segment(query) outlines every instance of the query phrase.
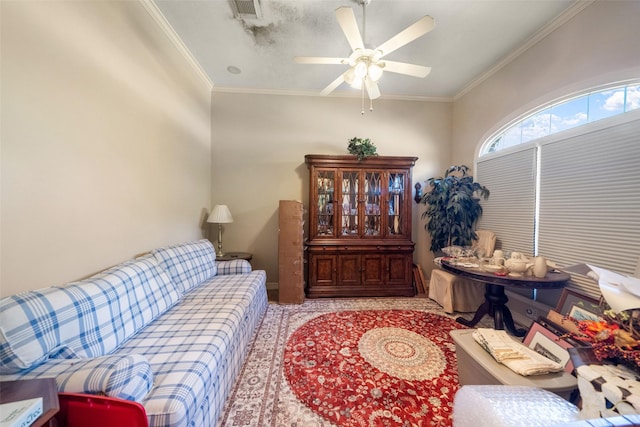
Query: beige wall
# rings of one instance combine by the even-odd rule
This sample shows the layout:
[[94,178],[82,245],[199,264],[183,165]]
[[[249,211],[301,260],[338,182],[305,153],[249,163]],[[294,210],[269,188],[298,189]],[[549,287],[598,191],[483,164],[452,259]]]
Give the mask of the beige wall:
[[[236,222],[225,227],[225,250],[254,252],[254,267],[266,269],[269,283],[277,282],[277,207],[279,199],[298,199],[307,203],[308,185],[304,155],[310,153],[344,154],[350,137],[371,137],[381,155],[416,155],[419,159],[413,173],[414,183],[439,174],[450,164],[472,164],[479,145],[493,130],[532,107],[560,95],[589,86],[640,75],[637,45],[640,34],[634,18],[640,13],[640,1],[598,1],[454,103],[377,100],[374,112],[360,117],[360,99],[346,98],[211,93],[208,84],[193,70],[139,2],[1,2],[1,162],[0,295],[62,283],[85,276],[160,245],[198,238],[210,232],[215,241],[215,228],[203,223],[212,204],[228,203]],[[413,228],[417,248],[415,257],[427,274],[433,266],[420,205],[414,205]]]
[[453,103],[453,115],[452,163],[473,165],[481,144],[498,129],[533,108],[562,96],[599,85],[634,78],[640,77],[640,26],[637,21],[640,14],[640,1],[596,1],[474,89]]
[[[372,138],[380,155],[415,156],[419,158],[413,171],[413,182],[421,182],[444,169],[449,157],[451,103],[378,100],[374,102],[374,111],[361,116],[359,98],[261,95],[214,93],[212,98],[213,180],[213,203],[228,204],[235,222],[225,226],[224,247],[226,251],[248,251],[254,253],[254,267],[265,269],[271,285],[278,281],[277,257],[278,217],[278,200],[283,199],[301,200],[308,208],[308,170],[304,162],[304,154],[347,154],[347,141],[354,136]],[[430,270],[432,256],[428,251],[429,241],[420,217],[422,205],[414,205],[413,239],[417,246],[414,259]]]
[[2,2],[1,6],[1,225],[0,292],[2,296],[78,279],[160,245],[200,238],[203,232],[201,224],[211,201],[210,156],[210,87],[188,64],[139,2]]

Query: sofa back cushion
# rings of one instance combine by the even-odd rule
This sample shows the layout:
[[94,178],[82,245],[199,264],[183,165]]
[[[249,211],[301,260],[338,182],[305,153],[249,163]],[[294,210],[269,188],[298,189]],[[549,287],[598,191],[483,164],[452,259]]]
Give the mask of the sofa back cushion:
[[176,285],[182,292],[186,292],[208,280],[217,274],[217,266],[215,260],[216,255],[213,245],[206,238],[202,240],[164,247],[153,250],[152,253],[164,268],[168,271],[171,278]]
[[110,353],[139,330],[182,298],[166,273],[152,256],[141,259],[128,261],[87,279],[59,287],[52,287],[11,296],[0,301],[0,374],[14,373],[37,366],[48,358],[60,358],[75,357],[84,358],[102,356]]
[[125,297],[121,302],[121,317],[125,340],[132,336],[179,301],[182,297],[182,293],[176,287],[167,273],[153,256],[149,254],[134,260],[128,261],[94,276],[88,280],[97,281],[102,281],[116,285],[120,283],[125,285]]

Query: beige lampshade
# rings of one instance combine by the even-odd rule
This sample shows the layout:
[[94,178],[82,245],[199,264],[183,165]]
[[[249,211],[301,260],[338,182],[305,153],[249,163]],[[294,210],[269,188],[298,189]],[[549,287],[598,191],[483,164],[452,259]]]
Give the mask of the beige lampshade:
[[228,205],[215,205],[209,216],[207,220],[208,223],[233,223],[233,218],[231,213],[227,206]]

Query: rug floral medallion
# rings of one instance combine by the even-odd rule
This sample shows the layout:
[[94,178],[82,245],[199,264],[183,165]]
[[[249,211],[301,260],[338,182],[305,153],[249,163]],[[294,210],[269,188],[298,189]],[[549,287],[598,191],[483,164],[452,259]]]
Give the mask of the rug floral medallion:
[[332,426],[450,426],[454,395],[459,387],[454,344],[448,332],[464,327],[442,312],[438,305],[425,298],[377,298],[373,299],[351,299],[307,300],[303,305],[286,305],[270,304],[254,339],[252,347],[220,420],[219,426],[325,427]]

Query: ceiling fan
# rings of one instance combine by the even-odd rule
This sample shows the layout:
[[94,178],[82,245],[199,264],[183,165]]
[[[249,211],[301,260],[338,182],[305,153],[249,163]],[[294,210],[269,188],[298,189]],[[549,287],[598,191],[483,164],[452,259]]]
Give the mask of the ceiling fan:
[[380,91],[377,83],[385,71],[423,78],[427,76],[431,71],[430,67],[413,64],[391,61],[384,59],[387,55],[431,31],[435,26],[435,20],[430,16],[425,16],[374,49],[366,48],[363,40],[366,33],[366,7],[372,0],[356,0],[363,6],[363,34],[361,38],[353,9],[349,7],[341,7],[335,10],[337,20],[353,52],[347,58],[325,57],[294,57],[295,62],[303,64],[341,64],[350,65],[348,69],[321,91],[321,95],[328,95],[344,82],[357,89],[366,89],[368,96],[371,100],[380,97]]

